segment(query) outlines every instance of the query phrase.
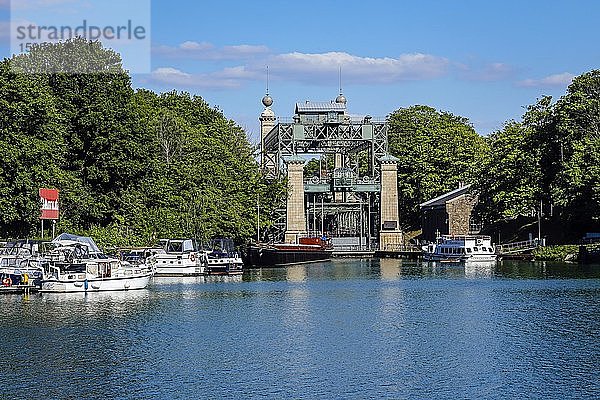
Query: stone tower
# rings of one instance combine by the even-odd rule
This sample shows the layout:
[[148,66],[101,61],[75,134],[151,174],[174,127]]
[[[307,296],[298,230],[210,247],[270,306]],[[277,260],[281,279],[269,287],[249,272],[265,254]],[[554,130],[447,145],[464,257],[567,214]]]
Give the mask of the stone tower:
[[385,250],[387,246],[402,244],[402,233],[399,227],[398,196],[397,169],[397,162],[400,160],[388,154],[380,158],[381,172],[381,185],[380,214],[381,220],[380,241],[379,246],[380,250]]
[[271,106],[273,104],[273,100],[268,93],[262,98],[262,103],[265,107],[259,118],[261,130],[260,134],[261,144],[261,166],[263,169],[275,166],[265,165],[266,161],[265,153],[265,145],[264,141],[267,134],[275,127],[276,118]]

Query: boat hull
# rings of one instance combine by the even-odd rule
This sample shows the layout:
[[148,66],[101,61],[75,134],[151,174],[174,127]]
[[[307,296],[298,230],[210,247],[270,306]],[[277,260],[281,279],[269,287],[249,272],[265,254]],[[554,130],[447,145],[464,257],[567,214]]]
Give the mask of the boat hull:
[[136,290],[143,289],[147,287],[153,274],[149,273],[144,275],[109,278],[96,278],[81,280],[69,280],[51,279],[42,281],[41,288],[41,293],[64,293],[87,292],[119,291]]
[[468,262],[493,262],[497,260],[497,255],[486,255],[476,256],[478,255],[467,257],[448,257],[443,255],[435,254],[424,254],[422,258],[426,261],[449,262],[463,263]]
[[239,275],[243,274],[243,262],[241,258],[235,257],[226,257],[222,258],[209,258],[208,263],[205,270],[206,275]]
[[331,251],[319,249],[320,250],[307,250],[295,249],[285,250],[281,249],[250,246],[247,251],[245,263],[248,268],[273,267],[279,267],[294,264],[317,262],[329,261],[332,255]]
[[161,267],[157,266],[155,272],[155,276],[160,277],[169,277],[192,276],[201,276],[205,274],[205,268],[200,266],[178,267]]

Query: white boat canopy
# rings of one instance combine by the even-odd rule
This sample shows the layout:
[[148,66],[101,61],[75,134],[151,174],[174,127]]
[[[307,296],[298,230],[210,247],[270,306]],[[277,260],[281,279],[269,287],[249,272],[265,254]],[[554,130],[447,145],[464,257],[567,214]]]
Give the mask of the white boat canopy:
[[92,238],[75,235],[67,233],[62,233],[51,241],[54,243],[65,241],[71,241],[80,243],[88,246],[89,252],[92,253],[100,253],[100,250]]

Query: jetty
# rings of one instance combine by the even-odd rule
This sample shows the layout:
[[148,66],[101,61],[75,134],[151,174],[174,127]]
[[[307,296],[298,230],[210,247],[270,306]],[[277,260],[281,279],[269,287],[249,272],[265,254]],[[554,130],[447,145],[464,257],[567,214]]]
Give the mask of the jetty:
[[27,294],[34,293],[39,291],[39,287],[34,285],[28,284],[29,285],[24,285],[18,284],[20,285],[4,286],[0,286],[0,294]]
[[376,251],[374,255],[379,258],[396,258],[417,259],[421,258],[423,254],[422,248],[418,246],[414,245],[396,244],[388,244],[381,250]]

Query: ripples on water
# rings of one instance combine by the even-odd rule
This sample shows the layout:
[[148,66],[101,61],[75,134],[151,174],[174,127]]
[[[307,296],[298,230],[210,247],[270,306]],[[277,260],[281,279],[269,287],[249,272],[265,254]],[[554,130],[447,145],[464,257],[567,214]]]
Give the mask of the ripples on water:
[[496,398],[600,398],[600,268],[561,264],[516,264],[452,266],[385,260],[339,260],[329,263],[250,271],[241,278],[156,279],[150,289],[132,292],[59,295],[0,296],[0,335],[3,355],[0,359],[1,398],[162,398],[169,399],[214,398],[332,399],[345,398]]

